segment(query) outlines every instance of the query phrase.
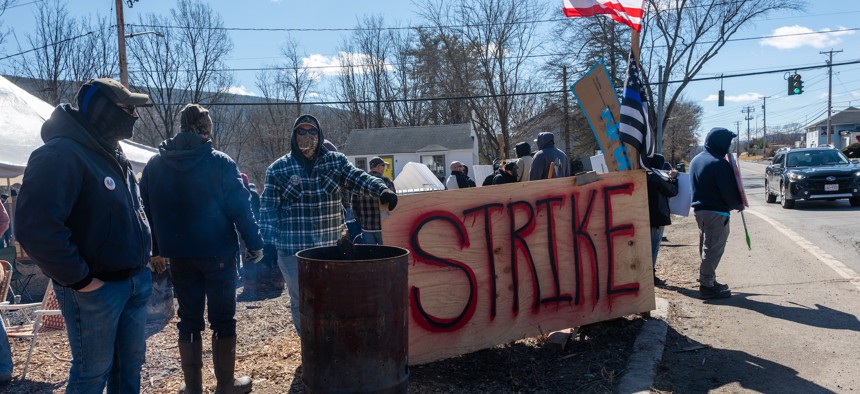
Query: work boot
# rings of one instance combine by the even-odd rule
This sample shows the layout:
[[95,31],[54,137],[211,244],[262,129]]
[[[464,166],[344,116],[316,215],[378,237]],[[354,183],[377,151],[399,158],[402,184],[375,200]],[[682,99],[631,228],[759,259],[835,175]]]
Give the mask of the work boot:
[[244,376],[234,380],[235,360],[236,337],[222,338],[213,335],[212,340],[212,350],[214,369],[217,382],[215,394],[242,394],[249,393],[252,388],[252,381],[250,377]]
[[700,284],[699,291],[699,299],[713,299],[728,298],[732,295],[730,291],[727,286],[723,287],[713,286],[708,286]]
[[180,387],[178,392],[181,394],[202,394],[202,343],[200,340],[194,341],[189,341],[179,340],[178,345],[180,356],[182,369],[184,377],[184,382]]

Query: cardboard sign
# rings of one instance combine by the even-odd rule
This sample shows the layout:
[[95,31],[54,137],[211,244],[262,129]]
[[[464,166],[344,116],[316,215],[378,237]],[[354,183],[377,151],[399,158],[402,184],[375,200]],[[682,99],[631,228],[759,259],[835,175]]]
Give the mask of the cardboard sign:
[[620,109],[620,104],[606,70],[602,62],[596,65],[578,81],[569,87],[576,97],[580,107],[585,115],[603,153],[609,171],[620,171],[634,169],[638,167],[634,156],[629,152],[630,148],[621,142],[619,133]]
[[652,310],[655,306],[650,248],[650,233],[645,172],[639,170],[601,174],[595,182],[577,187],[575,177],[401,196],[396,209],[383,221],[384,243],[409,249],[409,364],[420,364],[459,355],[552,331]]
[[745,192],[737,158],[736,154],[730,152],[726,154],[726,158],[729,162],[733,170],[735,178],[743,205],[746,207],[749,207],[748,201]]

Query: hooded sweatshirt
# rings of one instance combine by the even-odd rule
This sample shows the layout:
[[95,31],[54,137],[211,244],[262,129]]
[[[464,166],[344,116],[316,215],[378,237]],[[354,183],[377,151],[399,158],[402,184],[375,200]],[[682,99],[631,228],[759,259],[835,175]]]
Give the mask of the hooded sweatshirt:
[[213,149],[211,140],[195,133],[183,131],[173,138],[165,141],[159,146],[159,154],[151,158],[144,170],[141,180],[141,189],[146,213],[153,226],[153,255],[181,259],[221,260],[235,256],[239,247],[237,230],[250,250],[259,250],[264,247],[258,226],[251,211],[249,192],[244,186],[235,162],[228,155]]
[[566,154],[554,146],[554,134],[547,132],[543,132],[538,135],[537,144],[539,150],[535,155],[531,166],[529,180],[538,180],[550,178],[550,164],[553,164],[553,171],[552,178],[565,177],[569,176],[569,161]]
[[705,150],[697,155],[690,163],[690,170],[692,189],[692,207],[696,210],[709,210],[727,213],[731,210],[743,210],[743,205],[734,172],[725,156],[728,152],[732,141],[737,135],[727,129],[718,127],[710,130],[706,137],[705,144]]
[[107,151],[94,137],[91,125],[68,103],[57,107],[42,127],[41,136],[45,144],[34,151],[30,156],[17,202],[14,229],[16,238],[45,274],[61,286],[80,289],[88,285],[94,277],[104,281],[123,280],[137,274],[149,260],[151,239],[149,225],[142,206],[137,182],[129,164],[120,155]]
[[[383,181],[353,166],[344,154],[329,151],[323,147],[324,137],[320,127],[316,154],[309,160],[299,150],[295,131],[291,137],[291,152],[275,161],[267,168],[265,186],[261,197],[260,222],[262,235],[265,243],[275,245],[280,252],[292,254],[307,248],[336,245],[344,219],[341,214],[341,195],[343,190],[366,194],[378,198],[387,188]],[[302,115],[297,120],[294,129],[300,120],[309,117],[318,125],[315,118],[309,115]]]
[[517,181],[520,182],[528,181],[530,177],[530,173],[533,160],[531,156],[531,146],[526,142],[521,142],[516,145],[517,162],[518,170],[518,177]]
[[[649,171],[647,174],[647,189],[648,193],[650,226],[655,227],[665,226],[671,224],[671,220],[669,204],[669,197],[675,197],[678,193],[678,182],[677,178],[668,178],[656,171]],[[650,162],[651,168],[656,169],[662,168],[666,158],[658,154],[652,157]]]

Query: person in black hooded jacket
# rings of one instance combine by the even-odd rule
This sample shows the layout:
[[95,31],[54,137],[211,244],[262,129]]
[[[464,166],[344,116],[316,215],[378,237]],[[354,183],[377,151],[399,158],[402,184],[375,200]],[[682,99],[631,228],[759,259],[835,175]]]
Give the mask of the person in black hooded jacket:
[[235,291],[237,280],[238,230],[248,250],[246,261],[256,263],[262,258],[263,240],[251,209],[250,197],[235,163],[228,155],[213,149],[210,137],[213,127],[209,111],[197,104],[188,104],[181,112],[180,122],[181,132],[159,145],[159,154],[153,157],[144,168],[141,183],[142,196],[147,216],[153,225],[153,266],[161,270],[163,258],[170,259],[169,269],[179,305],[178,346],[184,378],[183,392],[199,394],[202,390],[202,348],[201,333],[205,327],[204,302],[208,303],[208,318],[212,331],[212,354],[217,387],[216,392],[246,393],[251,391],[252,382],[249,377],[234,378],[236,338],[236,300]]
[[537,145],[539,150],[535,155],[531,164],[529,179],[533,181],[545,179],[565,177],[569,176],[569,161],[567,155],[562,151],[554,146],[554,134],[547,132],[542,132],[538,134]]
[[725,157],[736,134],[724,128],[717,127],[710,130],[705,139],[705,150],[697,155],[690,163],[690,169],[692,192],[692,205],[699,230],[700,272],[700,299],[731,297],[729,287],[716,281],[716,269],[719,264],[728,239],[730,210],[742,211],[744,207],[733,169]]
[[135,393],[140,391],[140,373],[146,350],[145,333],[146,305],[152,291],[152,273],[145,268],[150,256],[150,230],[141,202],[137,181],[118,141],[133,137],[133,127],[138,117],[136,107],[147,103],[148,96],[131,92],[118,82],[106,77],[85,82],[77,94],[77,109],[68,104],[60,104],[42,126],[41,135],[45,144],[31,153],[17,201],[14,228],[16,238],[28,254],[51,280],[66,325],[72,357],[66,392],[102,392],[107,385],[108,393]]
[[651,157],[650,164],[651,168],[647,172],[647,185],[649,208],[649,215],[651,231],[651,240],[652,262],[654,270],[654,285],[662,285],[666,283],[657,277],[656,272],[656,261],[665,226],[670,225],[671,221],[669,205],[669,197],[675,197],[678,193],[677,171],[672,170],[667,173],[661,173],[659,170],[665,162],[664,156],[656,154]]

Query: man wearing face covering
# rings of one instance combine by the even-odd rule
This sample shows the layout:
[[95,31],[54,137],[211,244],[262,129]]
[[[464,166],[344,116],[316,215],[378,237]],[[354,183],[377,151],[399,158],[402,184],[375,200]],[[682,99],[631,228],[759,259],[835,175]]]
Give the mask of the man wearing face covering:
[[324,137],[320,123],[314,116],[306,114],[298,117],[292,128],[291,151],[271,164],[267,170],[264,190],[261,197],[260,222],[261,232],[265,243],[275,245],[278,255],[278,263],[287,285],[293,322],[297,332],[301,335],[299,308],[298,262],[295,254],[302,249],[336,245],[342,227],[341,202],[342,190],[369,195],[387,204],[390,211],[397,205],[397,196],[379,179],[353,166],[343,154],[330,151],[323,146]]
[[65,321],[72,355],[72,361],[66,391],[73,393],[101,393],[107,385],[107,393],[135,393],[140,391],[140,371],[145,358],[145,335],[146,305],[152,290],[150,270],[146,269],[151,247],[150,228],[144,212],[135,176],[119,144],[120,140],[132,137],[134,124],[138,117],[136,107],[146,103],[149,96],[133,93],[113,79],[102,78],[83,83],[77,95],[78,109],[66,104],[59,105],[42,127],[41,134],[45,144],[34,151],[29,159],[18,198],[15,219],[15,234],[25,251],[51,280]]

